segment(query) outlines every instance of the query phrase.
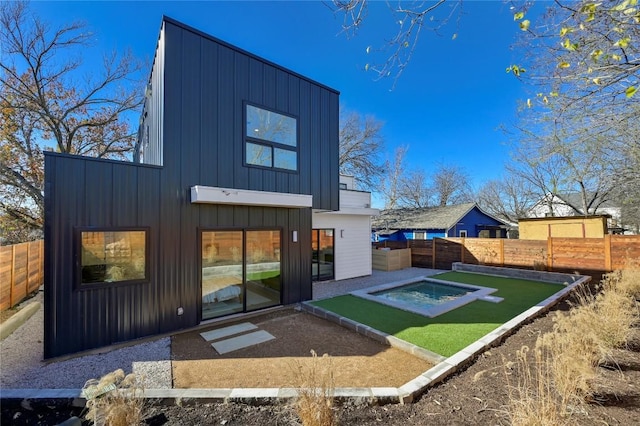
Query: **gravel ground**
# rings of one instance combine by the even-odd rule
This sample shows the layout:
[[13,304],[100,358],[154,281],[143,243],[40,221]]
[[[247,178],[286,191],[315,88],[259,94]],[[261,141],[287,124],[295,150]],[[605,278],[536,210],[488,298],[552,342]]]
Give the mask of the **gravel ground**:
[[[154,341],[138,344],[96,355],[88,355],[57,362],[43,363],[43,309],[41,309],[9,336],[0,343],[0,389],[81,389],[87,380],[100,377],[119,368],[128,373],[134,372],[143,377],[145,389],[167,389],[172,387],[170,352],[170,337],[161,338]],[[403,270],[388,272],[374,271],[371,276],[338,281],[314,283],[313,288],[314,299],[322,299],[381,284],[422,276],[435,274],[443,271],[414,268],[408,268]],[[43,303],[43,294],[42,289],[37,295],[25,303],[36,301]]]
[[[170,338],[164,338],[115,350],[97,355],[89,355],[57,362],[43,363],[43,309],[41,308],[26,322],[0,343],[0,389],[81,389],[88,379],[100,377],[119,368],[128,373],[134,372],[143,377],[145,389],[171,388]],[[42,303],[43,295],[41,290],[38,295],[26,302],[38,301]]]

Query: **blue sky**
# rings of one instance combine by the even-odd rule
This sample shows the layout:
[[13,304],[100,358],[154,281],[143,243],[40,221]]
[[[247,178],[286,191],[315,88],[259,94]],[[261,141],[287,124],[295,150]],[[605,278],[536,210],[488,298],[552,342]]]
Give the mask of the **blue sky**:
[[82,2],[33,2],[33,9],[45,20],[59,24],[75,20],[85,21],[96,36],[94,50],[86,53],[88,59],[113,49],[132,49],[136,56],[152,61],[162,15],[166,15],[341,91],[341,102],[349,109],[374,116],[385,123],[384,132],[389,158],[397,145],[408,145],[407,166],[423,168],[428,174],[438,163],[459,165],[469,172],[474,186],[478,187],[486,180],[500,177],[504,164],[509,158],[504,136],[498,129],[499,125],[513,123],[518,100],[526,99],[523,85],[504,70],[523,53],[510,49],[518,30],[509,6],[499,1],[466,1],[460,21],[444,29],[439,35],[423,31],[414,59],[391,91],[392,80],[374,80],[374,75],[364,70],[365,64],[372,59],[365,53],[367,46],[380,47],[393,33],[392,17],[385,2],[373,2],[360,34],[350,39],[340,32],[342,17],[333,15],[324,3],[307,1],[251,2],[157,2],[153,1],[133,2],[90,1]]

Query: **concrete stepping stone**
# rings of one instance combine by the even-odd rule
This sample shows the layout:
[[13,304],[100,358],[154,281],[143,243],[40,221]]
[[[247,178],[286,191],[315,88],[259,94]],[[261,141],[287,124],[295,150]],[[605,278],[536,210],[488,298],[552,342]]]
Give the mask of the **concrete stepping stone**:
[[504,299],[504,298],[496,296],[486,295],[481,297],[477,300],[480,300],[495,303],[499,303],[503,301]]
[[269,333],[263,330],[260,330],[255,332],[215,342],[210,345],[220,354],[223,354],[241,349],[274,339],[276,338]]
[[257,329],[258,327],[251,323],[246,322],[242,323],[233,325],[201,333],[200,334],[203,338],[207,342],[242,333],[248,331]]

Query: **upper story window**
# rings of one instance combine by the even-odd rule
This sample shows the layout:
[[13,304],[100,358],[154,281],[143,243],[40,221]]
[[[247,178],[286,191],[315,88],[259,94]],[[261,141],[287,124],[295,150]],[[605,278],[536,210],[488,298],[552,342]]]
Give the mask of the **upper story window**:
[[285,115],[251,105],[246,104],[245,158],[246,165],[294,171],[298,171],[298,142],[297,119],[293,117]]

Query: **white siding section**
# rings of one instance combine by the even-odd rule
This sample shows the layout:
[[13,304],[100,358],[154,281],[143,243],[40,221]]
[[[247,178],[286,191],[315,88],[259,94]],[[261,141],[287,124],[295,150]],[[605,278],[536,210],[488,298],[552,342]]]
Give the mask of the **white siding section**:
[[362,276],[371,275],[372,266],[371,251],[371,221],[369,216],[361,215],[336,214],[324,213],[314,213],[312,223],[313,229],[335,229],[334,237],[335,251],[334,259],[335,279],[339,280]]

